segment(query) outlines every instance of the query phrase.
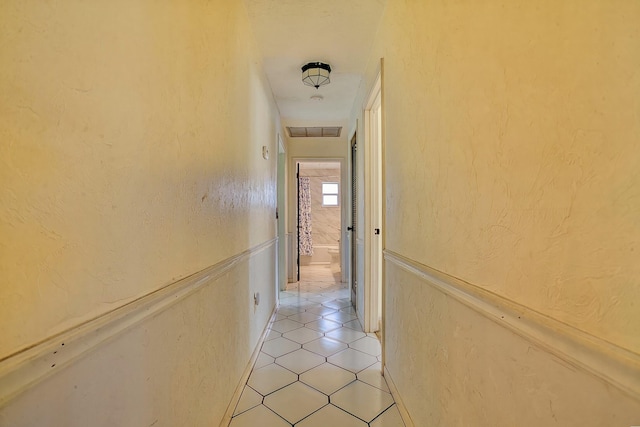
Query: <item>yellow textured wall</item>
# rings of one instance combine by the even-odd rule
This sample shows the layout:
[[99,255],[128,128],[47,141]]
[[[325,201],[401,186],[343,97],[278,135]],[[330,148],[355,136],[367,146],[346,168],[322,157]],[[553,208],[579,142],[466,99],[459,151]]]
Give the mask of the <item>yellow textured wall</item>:
[[267,145],[274,154],[277,114],[257,61],[243,3],[223,0],[209,1],[8,1],[0,4],[0,303],[0,358],[30,345],[274,237],[275,185],[275,155],[268,161],[261,159],[261,145]]
[[[640,237],[640,144],[640,2],[632,0],[540,1],[473,1],[389,0],[371,56],[366,79],[352,113],[352,123],[358,117],[362,134],[362,108],[377,71],[379,58],[384,58],[386,249],[391,253],[386,262],[385,362],[416,426],[523,426],[556,425],[571,426],[636,425],[640,411],[639,390],[616,386],[606,373],[607,366],[623,366],[638,374],[640,346],[640,264],[638,256]],[[417,273],[409,273],[393,253],[413,264],[444,273],[454,284],[460,278],[480,295],[492,294],[503,304],[518,303],[523,323],[555,325],[545,332],[545,339],[563,329],[562,340],[578,337],[588,343],[562,354],[561,346],[542,344],[517,327],[510,329],[492,317],[479,300],[463,303]],[[588,353],[589,344],[602,351],[589,367],[570,362]],[[610,351],[609,343],[626,350]],[[622,354],[626,362],[615,361]]]
[[638,256],[640,237],[640,146],[637,141],[640,130],[640,1],[626,0],[472,2],[390,1],[382,24],[376,57],[385,57],[385,85],[387,157],[387,231],[387,248],[414,260],[488,290],[627,349],[640,352],[640,264]]

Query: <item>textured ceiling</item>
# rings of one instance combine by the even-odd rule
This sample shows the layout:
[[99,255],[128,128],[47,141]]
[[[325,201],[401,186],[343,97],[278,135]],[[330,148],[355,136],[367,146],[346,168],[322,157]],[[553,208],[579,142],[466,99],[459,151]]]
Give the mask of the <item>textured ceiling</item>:
[[[365,67],[386,0],[245,0],[247,9],[259,48],[263,57],[263,63],[284,123],[292,120],[310,126],[320,123],[346,120],[351,110]],[[332,68],[331,83],[318,89],[304,85],[301,80],[301,66],[310,61],[328,62]],[[320,102],[309,99],[317,93],[325,98]]]

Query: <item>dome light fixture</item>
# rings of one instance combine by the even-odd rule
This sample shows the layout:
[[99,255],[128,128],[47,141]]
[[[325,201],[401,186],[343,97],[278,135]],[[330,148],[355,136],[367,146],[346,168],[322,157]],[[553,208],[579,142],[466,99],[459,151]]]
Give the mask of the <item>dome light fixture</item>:
[[320,62],[310,62],[302,67],[302,80],[305,85],[312,86],[318,89],[319,87],[330,83],[330,79],[329,77],[331,70],[331,65]]

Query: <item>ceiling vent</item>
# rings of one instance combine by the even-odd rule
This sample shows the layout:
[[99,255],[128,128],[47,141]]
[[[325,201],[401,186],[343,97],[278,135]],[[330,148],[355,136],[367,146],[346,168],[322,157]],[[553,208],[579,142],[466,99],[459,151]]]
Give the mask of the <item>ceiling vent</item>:
[[287,127],[288,132],[290,137],[339,137],[341,133],[342,127]]

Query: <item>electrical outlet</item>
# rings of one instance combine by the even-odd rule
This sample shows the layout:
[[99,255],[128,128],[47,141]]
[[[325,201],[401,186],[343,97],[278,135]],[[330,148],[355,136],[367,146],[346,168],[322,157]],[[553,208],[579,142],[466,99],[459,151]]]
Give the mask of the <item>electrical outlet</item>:
[[258,306],[260,302],[260,294],[259,292],[255,292],[254,295],[254,305]]

